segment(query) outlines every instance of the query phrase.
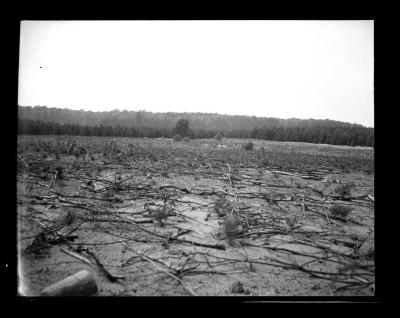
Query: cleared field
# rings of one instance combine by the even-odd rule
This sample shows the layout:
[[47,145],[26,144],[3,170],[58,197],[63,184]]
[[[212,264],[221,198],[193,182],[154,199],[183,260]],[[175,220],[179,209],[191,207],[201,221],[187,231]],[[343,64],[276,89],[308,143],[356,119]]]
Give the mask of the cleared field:
[[304,295],[374,295],[374,149],[368,148],[274,142],[253,140],[254,149],[248,151],[240,147],[251,140],[224,140],[222,145],[215,140],[195,140],[178,142],[168,139],[145,139],[84,137],[18,136],[17,204],[20,290],[26,295],[38,295],[43,288],[82,269],[88,269],[95,277],[100,290],[98,295],[255,295],[259,296]]

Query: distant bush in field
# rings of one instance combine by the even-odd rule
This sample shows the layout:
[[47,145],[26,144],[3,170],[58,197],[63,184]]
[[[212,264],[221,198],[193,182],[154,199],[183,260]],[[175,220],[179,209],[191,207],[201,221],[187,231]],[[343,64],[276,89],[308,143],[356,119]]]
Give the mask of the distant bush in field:
[[174,131],[175,133],[180,135],[181,136],[187,136],[189,133],[190,128],[189,127],[189,121],[186,119],[182,118],[178,120],[174,129]]
[[223,134],[220,132],[218,132],[214,137],[216,140],[221,141],[223,137]]
[[347,206],[338,204],[334,204],[336,205],[331,206],[329,210],[332,215],[345,218],[345,216],[346,218],[349,214],[353,209],[354,208]]
[[254,149],[254,144],[251,142],[249,142],[244,144],[243,143],[242,148],[245,149],[246,151],[250,151]]
[[264,146],[262,146],[259,150],[259,156],[260,158],[264,158],[266,155],[266,150]]
[[174,136],[173,139],[175,141],[181,141],[182,139],[182,137],[178,134]]
[[335,192],[339,194],[339,195],[343,197],[350,196],[351,194],[351,192],[355,185],[352,183],[348,183],[346,184],[342,184],[337,186],[335,190]]
[[183,141],[188,142],[192,139],[189,137],[185,137],[184,136]]

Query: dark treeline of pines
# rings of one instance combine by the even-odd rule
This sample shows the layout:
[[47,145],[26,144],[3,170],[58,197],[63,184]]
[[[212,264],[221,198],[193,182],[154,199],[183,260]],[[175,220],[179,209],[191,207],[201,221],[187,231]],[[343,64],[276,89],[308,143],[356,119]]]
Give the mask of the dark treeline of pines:
[[[214,138],[220,131],[225,138],[262,139],[266,140],[304,142],[354,146],[374,146],[374,129],[364,127],[359,125],[339,126],[333,126],[315,125],[310,127],[305,126],[301,127],[256,127],[252,129],[229,129],[231,130],[191,128],[187,130],[187,136],[193,139],[205,139]],[[93,126],[78,124],[62,124],[52,121],[48,121],[29,119],[18,119],[18,134],[23,135],[66,135],[125,137],[173,138],[177,133],[176,128],[142,127],[144,126],[98,125]]]

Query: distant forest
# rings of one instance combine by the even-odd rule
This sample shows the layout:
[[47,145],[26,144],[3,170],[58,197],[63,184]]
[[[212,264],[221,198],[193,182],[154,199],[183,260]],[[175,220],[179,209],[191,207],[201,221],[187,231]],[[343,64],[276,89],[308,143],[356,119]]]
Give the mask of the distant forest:
[[355,146],[374,146],[374,128],[368,128],[361,125],[329,120],[303,119],[285,119],[235,115],[227,115],[204,113],[156,113],[144,111],[122,111],[116,110],[104,112],[98,112],[53,108],[42,106],[31,107],[27,106],[18,106],[18,134],[37,135],[74,135],[95,136],[144,137],[156,138],[160,137],[171,138],[176,134],[175,127],[178,121],[183,118],[187,120],[190,128],[187,135],[193,139],[212,138],[219,132],[226,138],[249,138],[280,141],[288,141],[318,143]]

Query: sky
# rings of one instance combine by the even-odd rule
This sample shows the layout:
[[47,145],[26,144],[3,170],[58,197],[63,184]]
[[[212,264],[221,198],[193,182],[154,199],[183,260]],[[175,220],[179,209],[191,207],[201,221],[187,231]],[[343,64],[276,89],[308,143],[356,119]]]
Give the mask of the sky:
[[97,111],[120,110],[163,112],[199,112],[258,116],[262,117],[331,119],[374,127],[374,20],[285,21],[281,20],[216,21],[21,21],[18,104],[22,106],[43,106]]

